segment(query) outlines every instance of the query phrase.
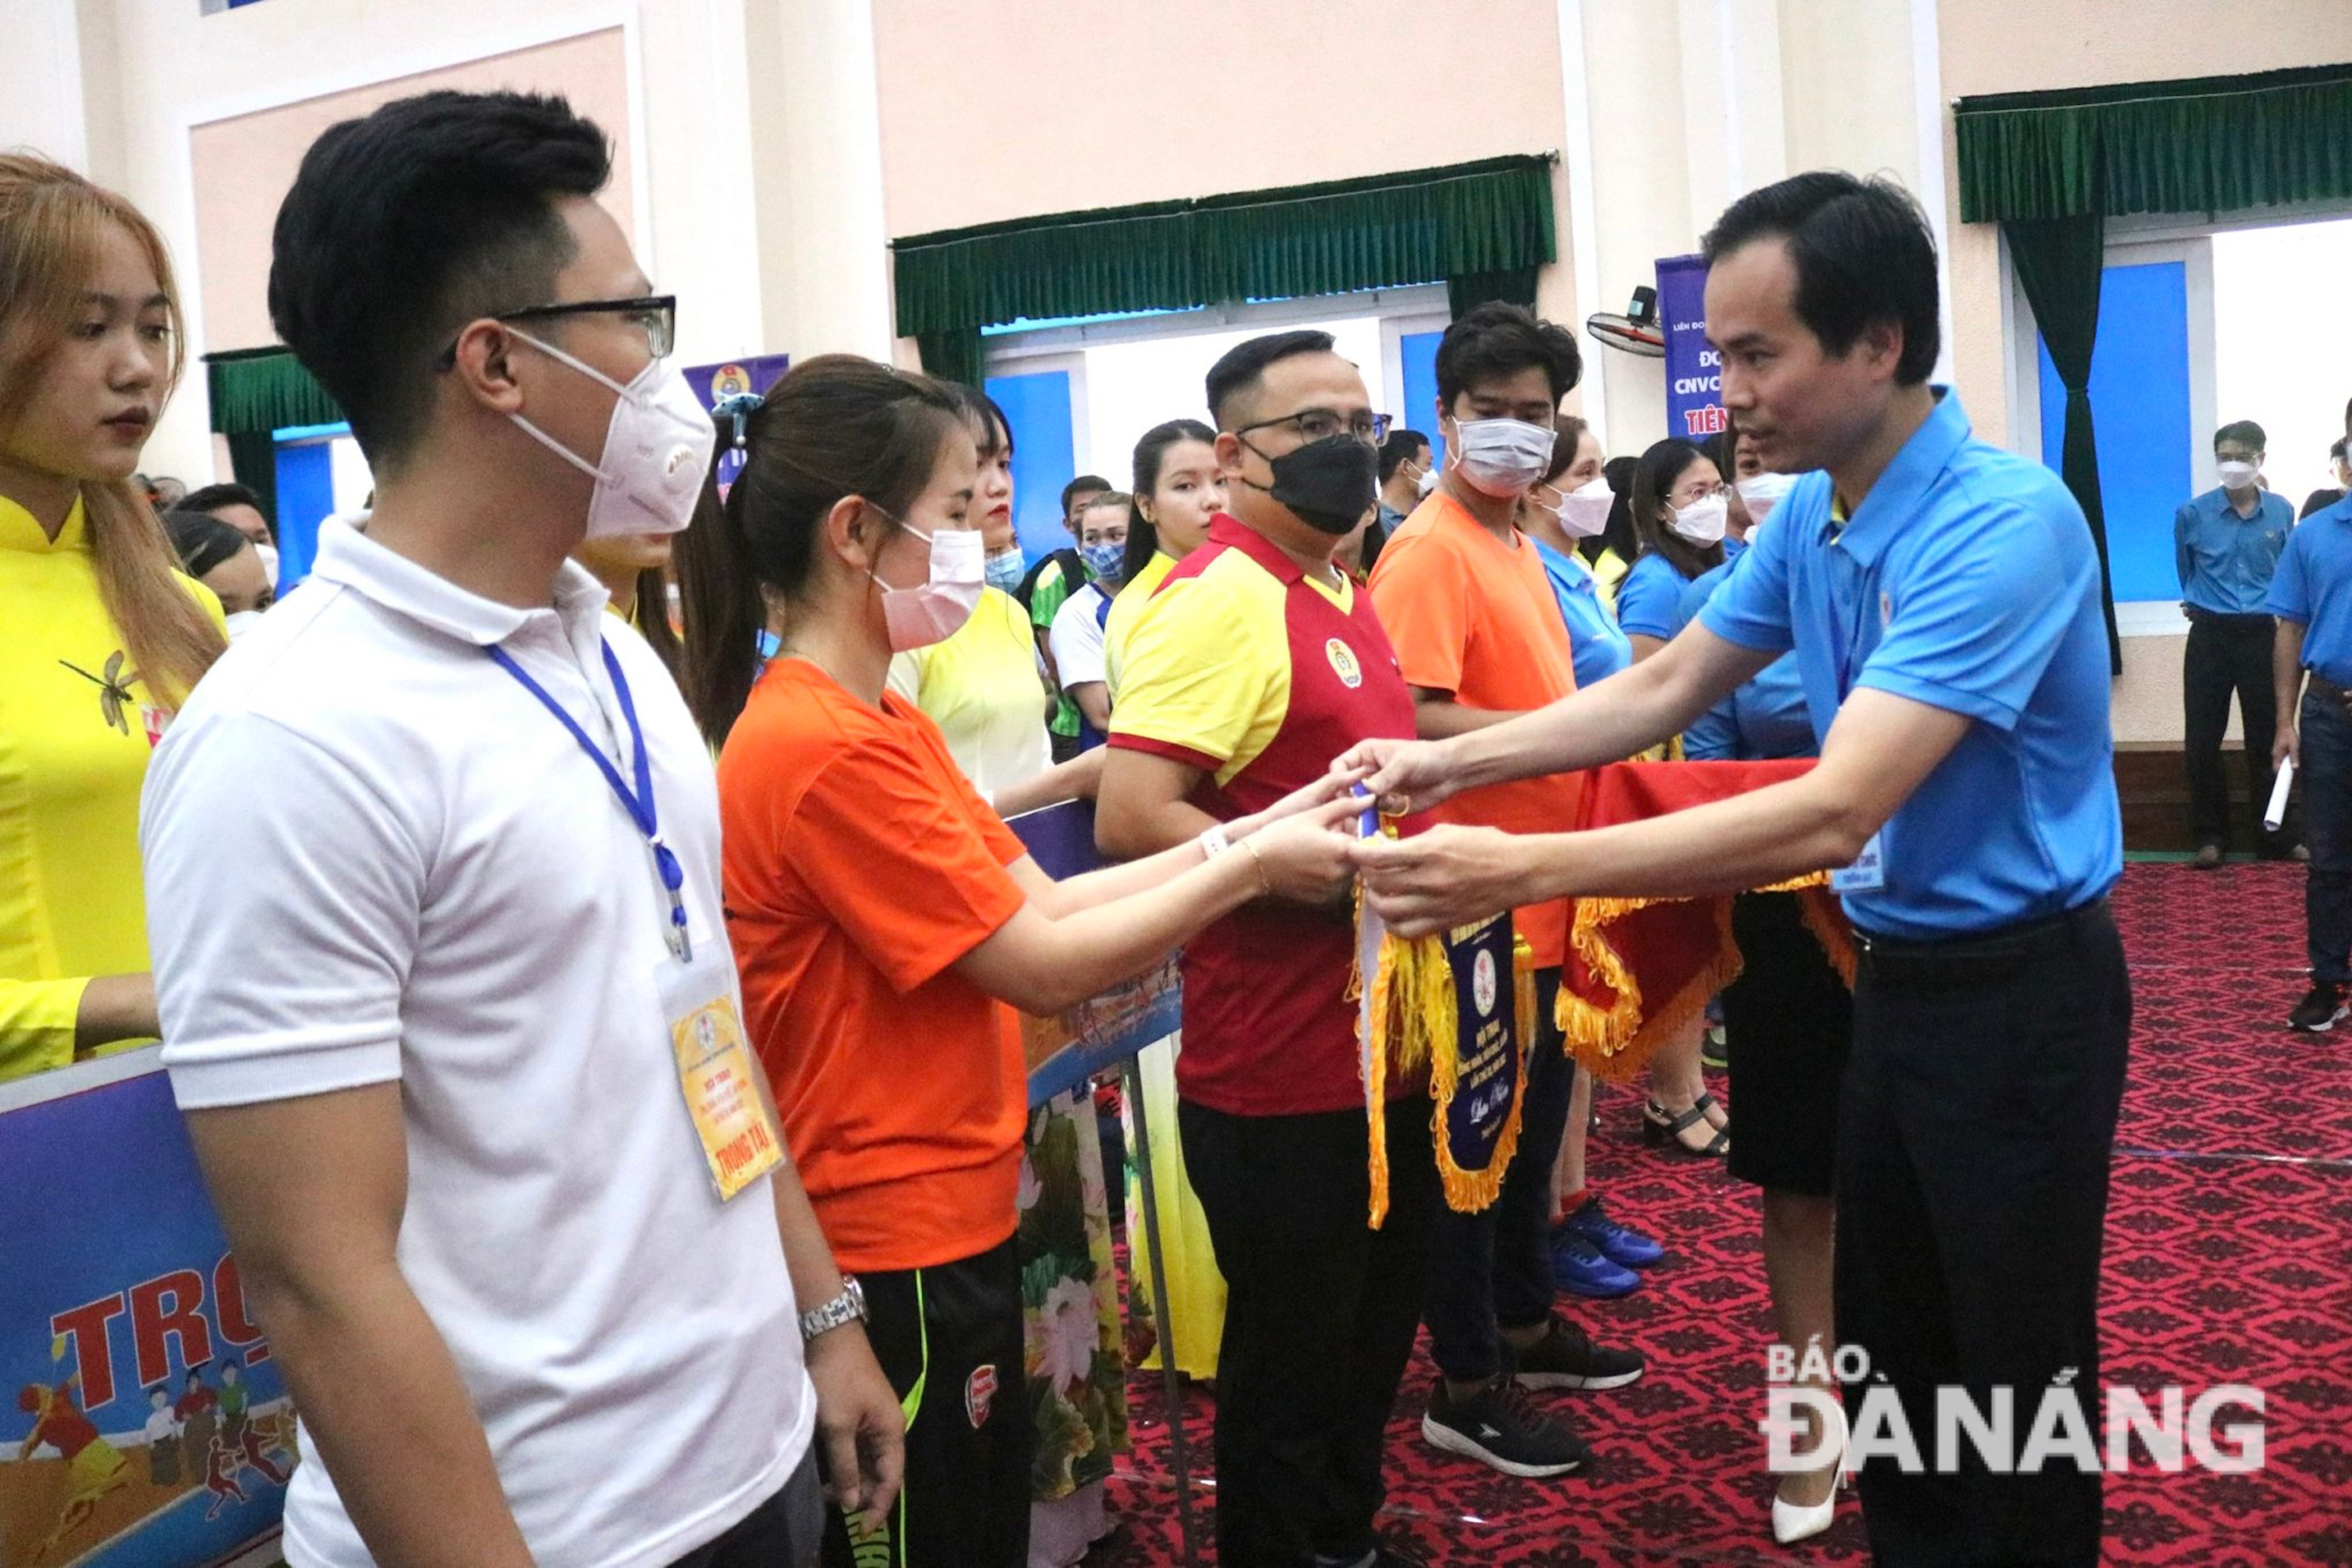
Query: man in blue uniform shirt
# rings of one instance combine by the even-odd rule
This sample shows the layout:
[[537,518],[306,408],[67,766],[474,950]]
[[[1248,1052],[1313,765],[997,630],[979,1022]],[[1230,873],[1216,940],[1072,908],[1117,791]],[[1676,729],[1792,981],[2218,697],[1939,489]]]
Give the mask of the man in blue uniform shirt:
[[[2185,755],[2198,869],[2220,867],[2232,835],[2221,751],[2233,691],[2240,707],[2252,815],[2259,821],[2272,788],[2273,771],[2265,741],[2276,729],[2272,666],[2273,622],[2263,607],[2275,566],[2294,522],[2289,502],[2260,487],[2266,437],[2260,424],[2242,420],[2221,427],[2213,442],[2221,485],[2182,504],[2174,519],[2177,571],[2190,627],[2184,661]],[[2292,858],[2295,837],[2285,829],[2257,838],[2267,858]]]
[[2274,704],[2278,720],[2272,757],[2275,764],[2295,763],[2301,780],[2310,859],[2306,888],[2306,931],[2311,988],[2289,1016],[2290,1028],[2310,1033],[2327,1032],[2347,1016],[2352,983],[2352,713],[2347,713],[2347,685],[2352,685],[2352,497],[2309,516],[2291,534],[2270,584],[2264,609],[2277,618],[2273,658]]
[[2096,1299],[2108,1170],[2130,1030],[2129,982],[2106,894],[2122,869],[2099,566],[2084,515],[2054,474],[1972,436],[1956,396],[1927,384],[1937,347],[1935,246],[1917,204],[1891,183],[1816,172],[1744,196],[1706,238],[1707,334],[1722,355],[1724,400],[1771,471],[1806,473],[1692,625],[1648,661],[1537,713],[1444,742],[1364,742],[1339,761],[1391,803],[1415,809],[1496,779],[1582,768],[1630,755],[1683,729],[1782,653],[1793,650],[1822,758],[1804,777],[1651,821],[1580,833],[1525,837],[1450,825],[1356,851],[1372,906],[1410,935],[1548,896],[1692,895],[1752,888],[1830,865],[1862,942],[1852,1051],[1836,1130],[1835,1323],[1896,1394],[1928,1473],[1908,1474],[1879,1454],[1861,1468],[1865,1521],[1881,1563],[2096,1563],[2102,1478],[2061,1460],[2028,1473],[1991,1473],[1965,1443],[1958,1474],[1933,1474],[1937,1388],[1958,1389],[1986,1412],[1999,1389],[2027,1421],[2071,1400],[2085,1430],[2099,1430]]

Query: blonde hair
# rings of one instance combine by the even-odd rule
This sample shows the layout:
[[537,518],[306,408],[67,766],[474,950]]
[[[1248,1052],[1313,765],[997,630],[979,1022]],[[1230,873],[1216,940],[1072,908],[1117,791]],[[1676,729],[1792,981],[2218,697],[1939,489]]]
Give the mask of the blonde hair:
[[[173,329],[164,397],[176,386],[184,366],[180,308],[168,255],[158,232],[129,201],[47,160],[24,152],[0,154],[0,426],[13,421],[38,397],[44,371],[74,326],[81,296],[94,277],[106,225],[117,225],[141,248],[154,273]],[[226,646],[221,633],[180,578],[176,554],[142,490],[130,478],[79,483],[100,595],[152,700],[176,706]]]

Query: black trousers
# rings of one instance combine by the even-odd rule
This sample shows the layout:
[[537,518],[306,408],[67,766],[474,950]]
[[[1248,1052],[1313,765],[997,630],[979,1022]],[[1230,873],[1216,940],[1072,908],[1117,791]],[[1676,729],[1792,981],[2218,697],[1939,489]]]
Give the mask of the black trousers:
[[904,1481],[899,1499],[878,1531],[853,1533],[840,1510],[829,1508],[823,1545],[825,1568],[1026,1568],[1035,1424],[1025,1392],[1024,1333],[1015,1242],[1010,1239],[987,1251],[934,1268],[859,1273],[869,1312],[867,1333],[882,1370],[902,1399],[915,1399],[906,1435]]
[[[2126,1069],[2132,1006],[2120,939],[2103,899],[2023,938],[1997,936],[1970,945],[1979,956],[1865,951],[1854,998],[1854,1031],[1838,1133],[1835,1312],[1842,1342],[1859,1346],[1897,1395],[1927,1473],[1903,1474],[1890,1459],[1874,1458],[1861,1469],[1861,1500],[1879,1564],[2097,1564],[2103,1478],[2061,1459],[2034,1473],[1990,1474],[1970,1443],[1959,1443],[1960,1474],[1935,1474],[1937,1387],[1958,1387],[1986,1411],[1995,1386],[2012,1390],[2019,1452],[2053,1382],[2084,1392],[2087,1430],[2101,1434],[2096,1301],[2113,1138]],[[1849,1387],[1849,1411],[1872,1391]]]
[[1538,1028],[1527,1061],[1520,1141],[1496,1202],[1483,1212],[1464,1215],[1441,1203],[1434,1217],[1424,1313],[1433,1359],[1444,1376],[1464,1383],[1493,1378],[1501,1369],[1501,1331],[1543,1324],[1551,1315],[1557,1294],[1549,1243],[1554,1202],[1553,1168],[1568,1120],[1577,1066],[1564,1052],[1562,1034],[1552,1020],[1561,972],[1555,967],[1537,972]]
[[[2251,800],[2250,844],[2265,842],[2259,822],[2274,780],[2271,755],[2277,717],[2272,657],[2276,623],[2268,616],[2221,616],[2196,611],[2188,635],[2183,674],[2186,766],[2190,792],[2191,829],[2197,843],[2228,847],[2231,838],[2231,812],[2221,752],[2233,693],[2238,704],[2244,737],[2244,758]],[[2274,841],[2293,842],[2293,835],[2283,830]]]
[[1183,1152],[1229,1293],[1220,1357],[1214,1448],[1218,1561],[1234,1568],[1303,1568],[1318,1556],[1356,1557],[1374,1549],[1373,1519],[1384,1497],[1381,1465],[1384,1434],[1420,1318],[1430,1222],[1441,1200],[1425,1093],[1391,1101],[1385,1113],[1391,1204],[1382,1229],[1370,1229],[1367,1119],[1363,1109],[1299,1115],[1237,1116],[1179,1102]]
[[2300,706],[2300,778],[2311,854],[2306,884],[2307,954],[2315,986],[2352,983],[2352,718],[2337,688],[2319,686],[2315,676],[2314,688],[2306,691]]
[[815,1568],[826,1510],[813,1449],[781,1490],[719,1539],[679,1560],[672,1568]]

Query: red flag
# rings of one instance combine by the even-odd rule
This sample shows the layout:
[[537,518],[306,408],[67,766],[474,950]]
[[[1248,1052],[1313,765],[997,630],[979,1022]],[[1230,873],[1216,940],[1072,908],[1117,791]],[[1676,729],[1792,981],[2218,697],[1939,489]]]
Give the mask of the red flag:
[[[1738,977],[1742,963],[1730,932],[1731,894],[1685,899],[1593,898],[1579,900],[1572,919],[1557,1015],[1571,1055],[1601,1079],[1620,1082],[1636,1072],[1660,1043],[1697,1019],[1710,998]],[[1801,776],[1815,765],[1811,759],[1738,762],[1616,763],[1591,771],[1578,827],[1581,831],[1641,821],[1721,800]],[[1851,929],[1822,871],[1770,888],[1799,893],[1808,924],[1849,986],[1855,966]]]

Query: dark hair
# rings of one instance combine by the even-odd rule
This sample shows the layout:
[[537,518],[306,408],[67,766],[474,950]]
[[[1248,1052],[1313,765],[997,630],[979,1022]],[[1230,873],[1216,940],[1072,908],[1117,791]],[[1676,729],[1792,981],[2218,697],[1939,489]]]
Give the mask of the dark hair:
[[1159,549],[1156,526],[1143,516],[1139,501],[1155,491],[1166,452],[1180,442],[1195,441],[1213,444],[1216,433],[1200,421],[1180,417],[1156,425],[1140,436],[1133,453],[1130,520],[1126,552],[1122,566],[1122,581],[1131,581],[1150,560]]
[[1077,495],[1090,491],[1108,491],[1113,487],[1108,480],[1092,474],[1076,476],[1063,487],[1060,497],[1061,513],[1066,521],[1071,517],[1071,502]]
[[262,516],[266,525],[272,522],[258,493],[245,485],[234,482],[224,482],[205,486],[186,494],[172,510],[178,511],[209,513],[225,507],[239,505],[250,507]]
[[[658,566],[640,570],[636,580],[635,613],[631,623],[676,679],[681,666],[682,644],[669,617],[669,576]],[[698,503],[697,519],[701,516]],[[712,487],[707,479],[706,488]]]
[[1773,236],[1784,237],[1796,273],[1795,312],[1830,354],[1843,357],[1874,323],[1892,322],[1904,337],[1895,379],[1904,387],[1924,383],[1935,366],[1940,346],[1936,246],[1925,214],[1913,196],[1895,181],[1882,176],[1864,181],[1843,172],[1818,171],[1797,175],[1750,193],[1732,204],[1701,242],[1709,266],[1753,241]]
[[1280,361],[1306,353],[1333,351],[1336,340],[1331,333],[1315,329],[1297,329],[1249,339],[1225,352],[1209,371],[1204,381],[1208,408],[1220,431],[1231,428],[1226,413],[1234,399],[1258,387],[1267,368]]
[[471,94],[443,90],[391,101],[365,117],[333,125],[311,145],[277,216],[268,298],[271,319],[282,339],[344,411],[359,445],[378,470],[396,467],[423,433],[433,400],[433,366],[451,338],[471,320],[549,302],[557,274],[574,254],[574,242],[553,205],[558,197],[593,195],[607,183],[611,153],[604,133],[558,97],[507,92]]
[[982,390],[961,382],[946,382],[970,420],[981,459],[990,462],[1001,455],[1010,457],[1015,448],[1011,422],[996,401]]
[[181,508],[169,513],[163,520],[167,533],[186,573],[199,580],[250,545],[248,537],[227,523],[204,511]]
[[1552,455],[1538,483],[1551,484],[1558,480],[1575,461],[1575,455],[1589,426],[1588,421],[1578,415],[1556,414],[1554,423],[1555,435]]
[[1434,368],[1440,403],[1451,414],[1456,399],[1472,384],[1536,368],[1545,372],[1554,405],[1580,380],[1580,355],[1573,335],[1559,325],[1538,318],[1525,307],[1499,300],[1478,305],[1446,328],[1436,351]]
[[1722,562],[1725,551],[1719,540],[1704,548],[1693,544],[1658,520],[1657,514],[1681,476],[1697,461],[1712,461],[1701,448],[1680,438],[1667,438],[1653,444],[1643,455],[1634,474],[1629,503],[1641,554],[1663,554],[1686,580]]
[[1630,496],[1633,479],[1640,465],[1640,459],[1627,455],[1604,461],[1602,474],[1615,498],[1602,534],[1580,541],[1580,550],[1588,563],[1596,561],[1602,553],[1612,551],[1629,566],[1638,557],[1640,546],[1633,527]]
[[2258,423],[2249,420],[2242,420],[2226,423],[2218,429],[2212,441],[2216,451],[2225,442],[2236,442],[2257,453],[2266,452],[2266,434]]
[[758,669],[760,633],[768,627],[767,593],[787,606],[808,584],[827,513],[844,497],[859,497],[900,517],[928,486],[944,442],[968,423],[968,409],[946,382],[849,354],[834,352],[802,361],[780,379],[745,423],[745,465],[709,528],[688,530],[707,536],[674,557],[688,607],[681,688],[706,739],[719,747],[742,710]]
[[1424,434],[1410,428],[1399,428],[1391,431],[1380,447],[1379,479],[1382,485],[1387,484],[1404,463],[1414,459],[1417,453],[1431,447],[1430,438]]
[[2340,438],[2332,444],[2329,449],[2330,461],[2345,459],[2348,453],[2352,453],[2352,438]]

